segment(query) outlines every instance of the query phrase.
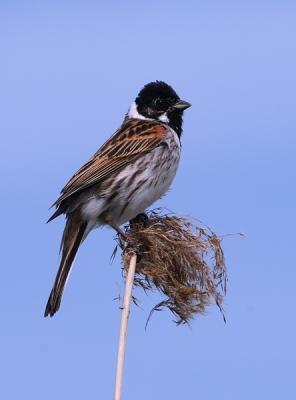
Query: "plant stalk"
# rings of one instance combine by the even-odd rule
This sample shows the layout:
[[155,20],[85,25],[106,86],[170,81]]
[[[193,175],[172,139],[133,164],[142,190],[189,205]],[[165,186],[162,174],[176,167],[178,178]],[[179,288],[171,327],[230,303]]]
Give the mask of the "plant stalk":
[[114,400],[121,400],[122,396],[123,373],[124,369],[124,364],[126,344],[128,327],[129,316],[130,312],[130,306],[132,294],[137,256],[134,253],[131,258],[129,268],[126,277],[126,281],[125,285],[124,296],[122,305],[121,320],[119,338],[118,351],[116,373],[115,383]]

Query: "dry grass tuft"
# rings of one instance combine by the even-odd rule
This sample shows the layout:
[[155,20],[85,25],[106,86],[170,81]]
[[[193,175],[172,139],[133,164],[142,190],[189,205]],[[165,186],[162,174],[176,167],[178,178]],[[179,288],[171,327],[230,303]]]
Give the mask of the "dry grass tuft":
[[[224,255],[221,245],[222,238],[218,237],[212,230],[205,226],[198,226],[196,221],[170,214],[161,215],[161,209],[149,211],[148,215],[141,214],[125,227],[125,232],[139,248],[142,257],[137,264],[134,285],[142,287],[146,291],[158,289],[165,299],[155,306],[150,313],[149,320],[153,312],[168,307],[177,318],[176,325],[187,323],[197,315],[205,313],[207,306],[216,303],[225,319],[224,311],[222,307],[223,297],[226,292],[227,274]],[[124,266],[128,269],[129,261],[129,252],[124,252]],[[124,243],[121,237],[117,236],[117,241],[120,247],[124,250]]]

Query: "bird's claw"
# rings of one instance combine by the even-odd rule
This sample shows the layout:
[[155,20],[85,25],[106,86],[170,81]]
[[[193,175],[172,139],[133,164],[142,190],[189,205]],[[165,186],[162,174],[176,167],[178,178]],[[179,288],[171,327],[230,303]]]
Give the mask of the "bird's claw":
[[142,254],[138,246],[131,240],[131,239],[127,241],[125,245],[125,251],[129,249],[132,249],[135,253],[137,258],[136,262],[139,263],[141,261],[142,255]]

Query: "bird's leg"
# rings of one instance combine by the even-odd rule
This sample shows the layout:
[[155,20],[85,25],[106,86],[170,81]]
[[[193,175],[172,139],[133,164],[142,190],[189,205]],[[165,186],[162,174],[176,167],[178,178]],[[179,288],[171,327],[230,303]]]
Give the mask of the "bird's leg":
[[126,234],[111,220],[106,220],[105,218],[105,222],[116,231],[119,235],[123,237],[123,238],[126,242],[133,243],[132,239]]
[[141,253],[138,247],[130,237],[125,233],[111,220],[109,220],[105,219],[106,224],[107,224],[115,230],[126,242],[127,243],[126,248],[132,248],[135,252],[137,256],[137,262],[139,262],[141,258]]

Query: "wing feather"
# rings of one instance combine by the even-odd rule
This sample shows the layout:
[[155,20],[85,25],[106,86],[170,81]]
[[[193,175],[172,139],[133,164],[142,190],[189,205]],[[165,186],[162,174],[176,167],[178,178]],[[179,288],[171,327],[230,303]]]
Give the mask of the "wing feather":
[[73,194],[86,188],[103,180],[115,172],[123,168],[137,159],[147,152],[151,151],[160,144],[166,132],[166,127],[155,121],[148,121],[137,119],[125,121],[122,125],[103,145],[87,163],[81,167],[62,190],[60,198],[53,204],[57,206],[64,200]]

